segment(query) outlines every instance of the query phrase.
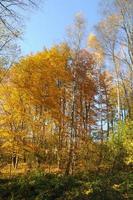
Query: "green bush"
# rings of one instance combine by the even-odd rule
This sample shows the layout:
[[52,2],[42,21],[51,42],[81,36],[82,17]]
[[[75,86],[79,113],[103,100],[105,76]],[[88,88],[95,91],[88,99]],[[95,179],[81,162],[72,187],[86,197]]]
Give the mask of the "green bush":
[[121,172],[114,174],[99,174],[91,173],[77,174],[73,176],[67,176],[51,174],[46,174],[39,172],[35,172],[21,177],[17,177],[10,180],[6,179],[4,180],[0,180],[0,200],[65,200],[94,200],[115,200],[128,199],[132,199],[132,190],[133,174],[125,172]]

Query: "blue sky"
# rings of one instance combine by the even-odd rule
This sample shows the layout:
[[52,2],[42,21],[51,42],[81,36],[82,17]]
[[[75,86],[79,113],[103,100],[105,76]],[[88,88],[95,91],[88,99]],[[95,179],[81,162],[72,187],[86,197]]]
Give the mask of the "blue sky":
[[79,12],[83,13],[87,21],[87,31],[88,33],[93,31],[93,27],[99,20],[98,5],[100,0],[43,0],[43,4],[39,10],[35,11],[29,13],[29,19],[26,20],[26,26],[24,32],[23,41],[21,41],[22,54],[28,54],[32,52],[36,52],[41,50],[45,47],[49,47],[56,43],[58,43],[64,40],[66,35],[66,28],[73,23],[73,21],[75,14]]

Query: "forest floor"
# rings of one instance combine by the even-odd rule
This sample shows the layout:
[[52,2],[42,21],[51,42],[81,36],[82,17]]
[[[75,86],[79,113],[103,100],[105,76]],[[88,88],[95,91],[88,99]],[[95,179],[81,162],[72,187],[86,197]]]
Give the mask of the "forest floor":
[[[20,163],[17,168],[14,168],[11,164],[7,164],[3,166],[0,170],[0,173],[1,177],[5,177],[8,178],[12,177],[26,174],[32,170],[32,172],[37,170],[39,168],[35,165],[31,170],[28,165],[25,163]],[[41,170],[45,173],[59,173],[60,171],[57,167],[56,165],[51,165],[53,166],[47,165],[43,165],[41,168]]]

